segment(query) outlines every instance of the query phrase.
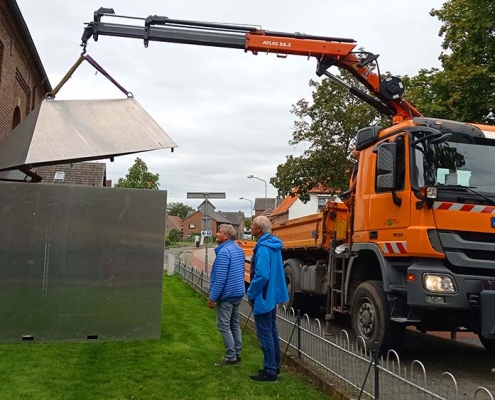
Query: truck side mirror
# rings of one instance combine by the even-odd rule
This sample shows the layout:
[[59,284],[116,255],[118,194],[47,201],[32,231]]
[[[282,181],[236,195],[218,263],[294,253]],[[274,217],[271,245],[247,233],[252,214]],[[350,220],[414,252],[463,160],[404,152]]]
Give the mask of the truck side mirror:
[[378,191],[389,191],[395,189],[396,175],[397,171],[396,164],[396,143],[384,143],[378,146],[377,157],[377,181],[376,186]]

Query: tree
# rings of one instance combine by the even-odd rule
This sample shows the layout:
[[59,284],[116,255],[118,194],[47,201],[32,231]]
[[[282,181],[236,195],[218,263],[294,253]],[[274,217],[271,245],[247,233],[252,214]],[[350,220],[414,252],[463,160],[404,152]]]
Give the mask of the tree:
[[115,187],[131,188],[150,189],[159,190],[159,174],[154,174],[148,171],[148,168],[145,162],[139,158],[136,158],[135,162],[129,169],[127,175],[123,178],[119,178],[117,183]]
[[[298,195],[301,201],[306,202],[310,199],[309,194],[310,190],[321,185],[336,192],[347,190],[354,161],[349,157],[350,151],[349,145],[356,135],[357,130],[377,123],[379,119],[376,110],[364,103],[345,89],[340,85],[328,79],[324,79],[320,82],[311,80],[309,85],[314,88],[311,105],[306,99],[299,100],[293,107],[291,111],[297,118],[294,124],[293,138],[288,142],[292,147],[305,143],[308,147],[301,156],[288,155],[285,163],[278,165],[276,176],[270,179],[270,183],[277,188],[279,196]],[[348,72],[343,72],[340,77],[345,81],[355,86],[359,86]]]
[[421,69],[416,76],[411,77],[407,75],[401,76],[406,90],[405,98],[410,102],[424,115],[428,117],[433,117],[447,119],[453,119],[450,109],[443,100],[442,91],[442,82],[440,69],[434,68],[430,69]]
[[180,230],[173,228],[175,229],[171,229],[169,233],[168,238],[171,243],[176,243],[180,241],[182,237],[182,233]]
[[167,211],[168,215],[174,216],[178,216],[182,219],[185,219],[189,211],[193,211],[195,210],[191,207],[182,203],[178,202],[174,202],[167,205]]
[[252,219],[250,218],[245,218],[244,221],[244,225],[246,229],[251,229],[252,221]]
[[435,81],[437,85],[435,89],[436,95],[435,103],[443,105],[448,112],[440,116],[468,122],[489,123],[495,123],[495,3],[491,0],[451,0],[444,3],[442,8],[430,11],[430,15],[438,18],[443,24],[438,35],[443,36],[442,47],[444,51],[439,58],[444,69],[436,74]]

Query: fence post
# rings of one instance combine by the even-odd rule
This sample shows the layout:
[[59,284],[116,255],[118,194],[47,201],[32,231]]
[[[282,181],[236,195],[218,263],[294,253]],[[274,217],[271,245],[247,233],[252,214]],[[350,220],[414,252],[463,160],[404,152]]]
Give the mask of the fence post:
[[301,313],[299,308],[297,311],[296,319],[297,333],[297,344],[298,358],[301,358]]
[[168,254],[168,258],[167,273],[168,276],[172,276],[174,274],[175,264],[175,256],[172,254]]
[[375,389],[375,400],[379,400],[379,356],[380,352],[378,344],[379,343],[375,343],[375,348],[373,352],[374,363],[375,381],[374,379]]

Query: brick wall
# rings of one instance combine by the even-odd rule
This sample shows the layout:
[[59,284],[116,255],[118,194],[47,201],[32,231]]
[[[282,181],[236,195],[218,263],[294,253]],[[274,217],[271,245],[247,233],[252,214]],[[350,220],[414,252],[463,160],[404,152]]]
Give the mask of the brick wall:
[[[199,233],[201,230],[201,219],[204,215],[200,212],[196,212],[188,218],[184,219],[183,222],[183,236],[186,237],[193,233]],[[191,223],[193,226],[194,224],[194,228],[190,228]]]
[[[202,219],[205,215],[198,211],[189,217],[183,220],[183,236],[186,237],[193,233],[201,233]],[[220,224],[217,221],[210,217],[211,226],[211,230],[214,237],[214,233],[216,233]],[[190,224],[194,224],[194,228],[190,228]]]
[[12,130],[14,122],[19,122],[25,118],[27,114],[41,102],[45,94],[49,89],[49,82],[44,80],[43,71],[39,70],[35,61],[36,54],[32,54],[30,47],[22,34],[23,30],[16,19],[11,7],[17,7],[14,0],[0,0],[0,141],[4,139]]

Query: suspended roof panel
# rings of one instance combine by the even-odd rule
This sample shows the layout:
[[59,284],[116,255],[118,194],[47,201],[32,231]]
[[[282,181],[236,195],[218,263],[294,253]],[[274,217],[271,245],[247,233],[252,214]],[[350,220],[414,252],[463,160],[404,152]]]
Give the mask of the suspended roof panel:
[[138,103],[134,98],[101,100],[60,100],[44,101],[19,124],[0,145],[0,170],[16,169],[20,167],[30,168],[35,166],[94,160],[153,150],[178,147],[168,135]]

